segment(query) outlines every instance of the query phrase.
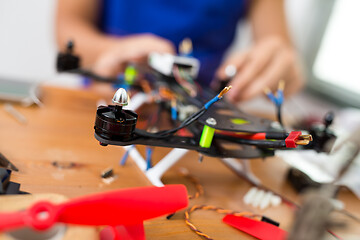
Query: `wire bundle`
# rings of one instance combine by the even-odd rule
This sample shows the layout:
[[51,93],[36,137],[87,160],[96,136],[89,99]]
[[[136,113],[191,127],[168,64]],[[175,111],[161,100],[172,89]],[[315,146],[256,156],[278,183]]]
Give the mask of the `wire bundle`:
[[282,79],[279,83],[277,91],[275,95],[273,94],[269,88],[265,88],[264,91],[268,98],[275,104],[277,111],[277,119],[281,126],[283,126],[283,124],[281,112],[281,107],[283,103],[284,99],[284,95],[283,92],[285,87],[285,83]]
[[[231,214],[237,216],[243,216],[252,218],[256,218],[260,221],[261,216],[250,212],[240,212],[222,208],[210,205],[195,205],[189,209],[188,208],[185,212],[185,222],[189,227],[189,228],[193,231],[198,235],[208,240],[213,240],[210,236],[204,233],[200,230],[190,221],[190,214],[198,210],[203,210],[214,211],[221,214]],[[195,199],[204,194],[204,190],[203,187],[198,180],[198,179],[191,175],[187,169],[183,168],[182,167],[179,171],[182,176],[186,178],[194,184],[196,189],[196,193],[193,195],[189,195],[189,199]]]
[[143,130],[137,129],[135,129],[135,133],[140,136],[154,138],[165,138],[170,136],[175,133],[179,130],[188,126],[200,118],[207,110],[209,108],[216,102],[222,99],[224,94],[226,94],[231,88],[231,86],[227,87],[225,87],[219,94],[209,101],[197,112],[193,114],[183,121],[178,127],[168,130],[161,131],[156,133],[151,133]]

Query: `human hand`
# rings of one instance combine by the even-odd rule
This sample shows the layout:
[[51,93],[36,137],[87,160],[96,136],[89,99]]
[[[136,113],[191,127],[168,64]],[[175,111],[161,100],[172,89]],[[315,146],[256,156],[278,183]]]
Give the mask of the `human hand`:
[[176,50],[174,45],[169,41],[160,37],[150,34],[141,34],[118,38],[114,38],[110,40],[107,48],[100,55],[95,63],[93,70],[98,74],[102,76],[113,77],[117,76],[120,72],[124,71],[127,63],[131,62],[142,63],[146,63],[148,54],[152,52],[162,53],[166,53],[175,54]]
[[234,54],[225,61],[220,67],[217,72],[217,77],[220,79],[224,79],[228,78],[224,70],[229,66],[233,65],[236,69],[236,74],[233,78],[230,84],[234,87],[227,95],[228,99],[232,102],[237,102],[250,99],[262,93],[265,87],[269,87],[272,91],[276,89],[280,80],[284,80],[286,84],[284,91],[285,95],[290,95],[300,90],[304,84],[304,80],[299,62],[297,58],[294,48],[284,41],[276,37],[269,37],[260,41],[247,51]]

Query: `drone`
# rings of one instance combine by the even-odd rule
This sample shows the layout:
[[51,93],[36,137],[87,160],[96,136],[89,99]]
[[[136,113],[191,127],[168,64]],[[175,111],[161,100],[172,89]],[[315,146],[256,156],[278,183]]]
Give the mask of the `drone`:
[[[274,155],[275,150],[293,149],[299,146],[305,148],[314,140],[319,139],[324,142],[313,144],[319,148],[327,141],[335,136],[319,138],[310,134],[304,134],[300,131],[287,131],[273,121],[253,116],[242,111],[227,101],[223,96],[231,90],[231,86],[222,86],[217,95],[211,87],[201,86],[195,81],[199,68],[198,60],[190,56],[181,56],[163,55],[155,53],[149,55],[149,63],[147,67],[131,65],[126,69],[124,75],[117,78],[109,78],[98,75],[90,70],[81,68],[81,58],[73,54],[74,43],[69,41],[66,52],[58,53],[57,64],[57,71],[62,72],[75,73],[102,82],[108,82],[120,87],[116,92],[112,100],[112,105],[97,107],[94,131],[94,136],[102,146],[112,145],[124,147],[126,151],[121,163],[124,164],[129,154],[153,185],[163,186],[161,178],[166,171],[177,162],[190,150],[199,152],[199,161],[205,156],[218,158],[237,174],[248,179],[255,184],[261,183],[251,172],[248,163],[243,159],[262,158],[270,157]],[[168,114],[171,125],[168,129],[160,129],[151,125],[151,120],[140,129],[139,116],[136,110],[150,102],[154,103],[159,106],[156,122],[160,120],[159,114],[164,111]],[[153,167],[151,161],[152,147],[164,147],[173,149]],[[267,90],[268,97],[275,101],[279,111],[283,97],[282,90],[280,86],[276,96]],[[147,146],[146,160],[136,149],[135,145],[143,145]],[[127,89],[132,92],[131,102]],[[321,131],[317,134],[322,136],[326,133]]]

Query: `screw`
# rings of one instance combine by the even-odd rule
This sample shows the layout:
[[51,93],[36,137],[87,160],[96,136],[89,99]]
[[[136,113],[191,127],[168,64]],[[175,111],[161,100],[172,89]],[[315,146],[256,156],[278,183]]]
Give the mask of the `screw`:
[[215,119],[213,118],[208,118],[206,121],[207,124],[210,125],[215,126],[217,123]]

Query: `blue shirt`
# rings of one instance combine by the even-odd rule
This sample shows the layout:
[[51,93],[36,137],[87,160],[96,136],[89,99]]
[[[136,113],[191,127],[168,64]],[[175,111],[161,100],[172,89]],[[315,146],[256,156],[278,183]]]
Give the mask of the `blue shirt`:
[[222,61],[223,55],[229,45],[231,44],[235,34],[236,26],[240,18],[246,14],[248,0],[142,0],[102,0],[101,16],[100,27],[102,31],[110,35],[123,36],[142,33],[151,33],[167,39],[171,41],[177,46],[183,39],[187,37],[191,39],[193,43],[193,56],[200,60],[201,66],[198,80],[202,83],[209,84],[213,77],[215,71]]

